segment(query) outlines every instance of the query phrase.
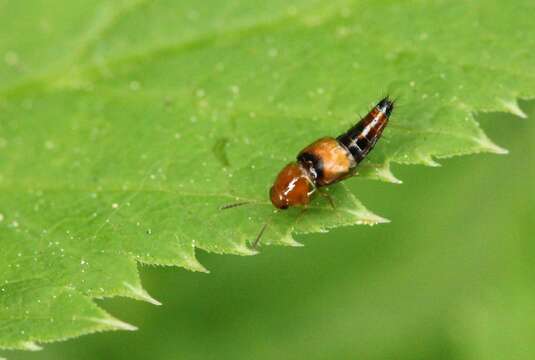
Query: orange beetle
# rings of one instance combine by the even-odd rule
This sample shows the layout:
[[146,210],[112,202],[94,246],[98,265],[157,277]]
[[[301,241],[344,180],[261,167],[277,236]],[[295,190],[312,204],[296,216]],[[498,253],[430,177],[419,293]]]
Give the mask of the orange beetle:
[[319,139],[302,150],[297,157],[297,161],[287,164],[277,176],[273,185],[270,190],[270,198],[273,205],[279,209],[286,209],[291,206],[306,206],[310,201],[310,196],[319,188],[345,179],[353,175],[357,166],[367,155],[371,151],[382,134],[385,127],[394,108],[394,102],[387,97],[379,102],[367,115],[345,133],[336,138],[326,137]]

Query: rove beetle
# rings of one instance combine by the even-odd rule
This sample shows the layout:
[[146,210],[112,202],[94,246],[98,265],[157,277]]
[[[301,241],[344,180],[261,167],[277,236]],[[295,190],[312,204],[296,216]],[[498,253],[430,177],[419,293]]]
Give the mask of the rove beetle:
[[[321,191],[321,188],[343,180],[354,175],[358,164],[363,160],[374,147],[387,125],[391,114],[394,108],[394,101],[387,96],[383,99],[363,118],[346,132],[336,138],[330,137],[320,138],[299,152],[296,161],[288,164],[279,172],[270,191],[270,199],[273,205],[278,209],[284,210],[292,206],[302,206],[306,209],[312,194],[317,191],[328,198],[333,209],[334,203],[328,194]],[[268,224],[266,222],[261,229],[253,245],[255,249]],[[242,202],[223,206],[221,209],[227,209],[247,204],[250,202]]]
[[326,137],[317,140],[305,148],[298,154],[296,162],[289,163],[280,172],[270,190],[270,198],[273,205],[279,209],[286,209],[291,206],[306,206],[310,201],[310,197],[317,189],[345,179],[354,175],[357,166],[373,148],[380,137],[387,124],[394,107],[394,102],[387,97],[379,102],[368,114],[346,132],[336,138]]

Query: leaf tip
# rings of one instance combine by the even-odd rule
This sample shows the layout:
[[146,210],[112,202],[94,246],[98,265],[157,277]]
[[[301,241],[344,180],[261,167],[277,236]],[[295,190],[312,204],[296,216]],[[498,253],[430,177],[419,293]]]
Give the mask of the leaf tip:
[[302,247],[305,246],[301,243],[295,240],[296,239],[292,236],[291,232],[289,232],[280,240],[281,244],[292,247]]
[[187,269],[191,271],[200,272],[208,274],[211,272],[206,268],[199,262],[195,256],[191,256],[193,257],[187,257],[183,263],[183,266]]
[[499,146],[494,143],[488,138],[485,135],[478,143],[482,146],[482,150],[486,152],[503,155],[507,154],[510,152],[508,150]]
[[510,100],[505,100],[501,99],[500,101],[502,104],[505,110],[510,113],[524,119],[528,118],[527,114],[521,109],[516,99]]
[[372,226],[377,224],[386,223],[390,223],[390,220],[382,217],[366,209],[355,211],[350,210],[350,212],[354,214],[357,218],[356,223],[360,225],[368,225]]
[[150,303],[154,305],[160,306],[163,304],[162,303],[151,296],[146,290],[139,286],[134,286],[127,282],[123,282],[124,286],[130,291],[134,298]]
[[250,256],[257,255],[259,252],[257,250],[253,249],[242,243],[241,243],[234,245],[233,251],[235,254],[243,256]]
[[496,154],[506,155],[509,154],[509,150],[498,146],[496,146]]
[[88,320],[105,326],[112,329],[117,330],[135,331],[139,329],[135,326],[117,319],[112,317],[108,317],[110,318],[88,318]]
[[390,164],[389,162],[385,162],[384,164],[375,168],[376,175],[378,179],[387,182],[397,184],[401,184],[403,183],[399,178],[395,177],[390,168]]
[[437,162],[433,159],[431,155],[424,154],[420,154],[419,157],[419,162],[424,165],[426,166],[433,167],[441,167],[441,164]]
[[39,351],[43,348],[36,343],[32,341],[28,341],[21,343],[21,348],[28,351]]

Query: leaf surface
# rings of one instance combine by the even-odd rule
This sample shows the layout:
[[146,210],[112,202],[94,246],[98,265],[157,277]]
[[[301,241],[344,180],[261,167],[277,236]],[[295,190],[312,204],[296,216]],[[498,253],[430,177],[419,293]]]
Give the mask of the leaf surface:
[[[362,223],[374,224],[385,220],[366,209],[342,183],[330,189],[337,205],[334,211],[324,199],[317,197],[304,215],[298,209],[275,214],[266,194],[277,171],[308,143],[323,135],[335,136],[350,126],[386,92],[399,99],[399,104],[380,143],[363,165],[359,177],[397,182],[390,170],[390,163],[436,165],[435,159],[482,152],[505,153],[486,136],[473,118],[473,111],[506,111],[524,116],[515,99],[535,96],[533,3],[529,2],[448,2],[296,1],[292,6],[281,0],[267,2],[233,1],[106,1],[50,2],[36,0],[29,2],[0,1],[0,53],[3,57],[0,72],[0,348],[36,350],[37,343],[58,340],[87,333],[113,329],[134,330],[133,326],[119,321],[95,305],[91,299],[121,295],[156,303],[142,288],[136,264],[174,265],[197,271],[206,271],[195,257],[195,250],[242,255],[255,254],[250,245],[263,224],[269,223],[261,244],[298,245],[291,234],[324,231],[332,227]],[[253,204],[222,211],[222,205],[242,201]]]

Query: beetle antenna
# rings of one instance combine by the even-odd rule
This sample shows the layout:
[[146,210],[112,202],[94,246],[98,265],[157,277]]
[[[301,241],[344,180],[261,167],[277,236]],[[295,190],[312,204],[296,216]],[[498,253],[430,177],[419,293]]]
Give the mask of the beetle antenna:
[[259,242],[266,229],[268,225],[268,222],[266,222],[262,227],[255,240],[252,245],[252,248],[256,250]]
[[219,208],[221,210],[223,210],[237,207],[249,204],[252,203],[249,201],[244,201],[242,202],[238,202],[224,205]]
[[[263,225],[259,232],[252,245],[252,248],[256,250],[265,231],[268,226],[269,225],[270,225],[273,219],[273,215],[263,224]],[[277,209],[272,212],[275,214],[279,212],[279,209]]]
[[[268,221],[263,225],[258,234],[255,240],[252,245],[252,247],[255,251],[257,249],[261,239],[266,229],[273,219],[273,217],[270,217]],[[295,219],[296,224],[299,221],[308,208],[307,207],[303,207]],[[275,209],[274,213],[278,213],[280,211]]]

